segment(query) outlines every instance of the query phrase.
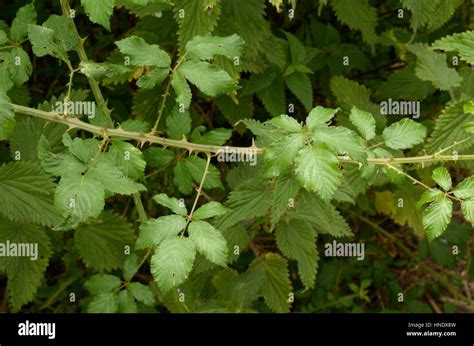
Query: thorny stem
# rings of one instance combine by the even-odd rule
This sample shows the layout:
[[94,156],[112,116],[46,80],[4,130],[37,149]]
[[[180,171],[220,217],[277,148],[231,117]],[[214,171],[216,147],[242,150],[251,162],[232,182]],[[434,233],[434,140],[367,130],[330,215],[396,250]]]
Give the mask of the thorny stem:
[[[67,125],[70,129],[75,128],[83,130],[102,137],[106,135],[112,137],[135,140],[141,144],[150,143],[159,144],[165,147],[172,147],[185,149],[191,152],[198,152],[216,154],[227,149],[237,151],[243,149],[242,147],[206,145],[202,144],[191,143],[184,139],[180,140],[175,140],[138,132],[126,131],[120,128],[115,129],[96,126],[82,121],[76,118],[63,117],[55,112],[47,112],[40,110],[15,104],[12,104],[15,112],[36,117],[55,122]],[[410,157],[394,158],[368,158],[367,163],[375,165],[400,164],[409,164],[450,161],[465,161],[474,160],[474,155],[439,155],[440,152],[435,154]],[[358,161],[347,159],[343,156],[339,156],[340,163],[351,163],[360,164]],[[259,148],[253,145],[250,148],[254,149],[257,154],[261,154],[265,153],[266,148]],[[458,142],[457,145],[462,142]]]

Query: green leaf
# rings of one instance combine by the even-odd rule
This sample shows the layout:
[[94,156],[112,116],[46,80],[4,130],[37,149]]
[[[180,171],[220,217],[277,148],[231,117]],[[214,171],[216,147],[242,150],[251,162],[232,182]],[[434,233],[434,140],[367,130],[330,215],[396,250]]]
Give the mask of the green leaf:
[[15,18],[12,23],[10,31],[10,34],[12,41],[19,42],[28,35],[28,25],[32,24],[36,24],[36,12],[33,3],[24,6],[19,9],[16,14]]
[[163,81],[165,80],[169,73],[169,69],[159,68],[151,71],[147,73],[138,79],[137,84],[139,87],[147,89],[151,89],[158,85]]
[[370,140],[375,137],[375,133],[376,123],[373,115],[354,106],[351,111],[350,116],[350,120],[356,127],[362,135],[366,140]]
[[197,220],[192,222],[191,223],[188,228],[189,237],[194,243],[197,251],[205,256],[210,261],[221,266],[225,266],[226,261],[228,254],[228,250],[226,241],[222,233],[215,229],[213,226],[206,222]]
[[289,295],[291,291],[291,282],[290,284],[288,269],[286,260],[277,254],[271,253],[264,254],[252,262],[248,270],[248,281],[256,283],[253,284],[261,287],[261,292],[269,308],[276,312],[289,312]]
[[323,199],[327,200],[331,199],[341,181],[341,173],[338,166],[339,162],[337,156],[328,150],[326,146],[322,145],[316,145],[310,148],[305,148],[300,150],[296,159],[296,168],[295,172],[298,180],[303,187],[309,191],[318,192]]
[[446,60],[447,56],[441,53],[437,53],[431,50],[425,45],[421,43],[407,45],[407,48],[418,57],[418,59],[415,71],[417,77],[423,80],[432,82],[435,87],[441,90],[449,90],[452,88],[460,86],[462,79],[456,70],[448,67]]
[[228,212],[229,210],[228,208],[224,207],[221,203],[213,201],[211,201],[199,207],[192,215],[193,220],[201,220],[218,216],[222,215]]
[[[115,64],[106,62],[102,63],[98,63],[90,61],[85,61],[80,63],[79,67],[81,72],[87,76],[92,78],[97,81],[101,81],[105,79],[110,79],[122,77],[126,77],[131,73],[132,69],[128,66],[121,64]],[[156,71],[164,71],[160,69]]]
[[163,216],[156,219],[148,220],[140,225],[140,233],[136,245],[137,249],[143,249],[148,247],[157,246],[166,239],[172,238],[182,231],[186,225],[186,220],[183,216],[175,215],[170,215],[166,216]]
[[109,211],[105,211],[100,217],[80,224],[76,229],[74,236],[74,242],[80,256],[86,265],[98,271],[110,271],[122,267],[125,259],[126,247],[133,248],[135,237],[131,226],[121,217]]
[[186,43],[194,37],[198,35],[202,36],[210,34],[216,25],[221,12],[220,5],[213,6],[212,11],[209,13],[206,8],[206,4],[208,0],[176,0],[174,3],[174,12],[175,18],[179,26],[178,37],[180,52],[184,52]]
[[49,226],[53,225],[61,220],[60,216],[53,206],[53,197],[55,186],[51,176],[47,174],[36,164],[25,162],[12,162],[0,166],[0,213],[9,220],[15,222],[31,222]]
[[[32,301],[38,288],[41,284],[47,267],[49,258],[51,254],[51,245],[48,237],[43,228],[35,225],[10,222],[0,217],[0,244],[7,246],[8,242],[20,246],[24,244],[29,244],[30,250],[33,245],[36,249],[32,252],[32,256],[25,257],[21,256],[16,256],[0,257],[0,271],[5,271],[8,278],[8,294],[10,298],[11,307],[13,312],[19,311],[22,306]],[[37,256],[35,260],[33,260],[35,251]],[[0,208],[2,211],[6,209]],[[2,194],[2,200],[4,195]]]
[[314,143],[322,143],[326,145],[337,153],[346,157],[349,155],[351,159],[359,161],[365,161],[367,156],[365,152],[365,148],[362,146],[361,139],[352,131],[344,127],[341,126],[337,127],[324,127],[315,131],[312,138]]
[[144,172],[146,165],[141,150],[137,148],[129,143],[122,141],[113,141],[107,153],[105,154],[105,158],[115,163],[125,175],[133,179],[140,179],[144,177]]
[[74,220],[81,221],[86,219],[89,217],[98,217],[104,208],[104,204],[105,193],[103,185],[99,182],[87,176],[77,175],[63,176],[58,185],[54,199],[54,204],[57,210],[64,216],[71,216]]
[[287,222],[283,221],[278,224],[276,228],[276,240],[279,248],[286,257],[297,260],[299,274],[303,283],[307,289],[314,287],[318,265],[319,256],[316,246],[316,234],[312,228],[304,221],[293,219],[291,219]]
[[181,65],[180,70],[183,76],[205,94],[209,96],[217,96],[236,89],[236,86],[233,80],[228,73],[214,65],[201,61],[197,62],[191,61],[187,61]]
[[205,130],[205,127],[201,125],[193,129],[191,136],[191,141],[194,143],[210,145],[222,145],[229,140],[232,135],[232,129],[219,128],[211,130],[206,132],[202,136],[201,132]]
[[8,37],[5,31],[1,29],[0,30],[0,44],[2,45],[6,43],[7,41],[8,43]]
[[128,285],[128,289],[135,299],[140,302],[144,304],[149,306],[153,306],[155,304],[155,300],[154,295],[152,291],[149,287],[137,282],[133,282]]
[[8,97],[4,91],[0,90],[0,140],[5,140],[9,139],[12,134],[15,127],[15,116],[14,112],[13,107],[10,102],[10,98]]
[[393,149],[406,149],[411,148],[416,145],[422,143],[425,137],[427,132],[426,127],[410,119],[406,118],[398,122],[393,124],[386,128],[383,132],[383,137],[386,145]]
[[233,35],[224,37],[210,36],[196,36],[190,41],[185,46],[187,52],[190,59],[197,60],[210,60],[216,55],[221,55],[232,59],[241,55],[244,44],[243,40],[238,35],[234,34]]
[[440,236],[446,229],[451,220],[452,216],[452,212],[453,202],[448,198],[444,197],[436,200],[427,207],[423,214],[423,225],[426,231],[426,234],[429,240],[432,240]]
[[31,75],[32,71],[32,65],[29,57],[27,53],[20,47],[16,47],[11,50],[9,60],[7,61],[9,73],[12,80],[17,86],[22,84],[27,81]]
[[179,140],[186,136],[190,133],[192,120],[190,115],[188,111],[180,112],[178,108],[175,107],[170,115],[166,119],[167,134],[170,138]]
[[424,204],[431,202],[440,198],[443,196],[443,192],[441,190],[432,188],[432,189],[427,190],[421,195],[420,199],[417,203],[416,205],[417,209],[421,208]]
[[313,103],[313,94],[311,82],[307,75],[301,72],[297,71],[285,77],[285,82],[289,89],[301,102],[304,106],[307,111],[311,110]]
[[146,191],[146,187],[139,183],[137,183],[125,176],[121,171],[112,161],[103,158],[99,158],[86,174],[85,176],[100,182],[105,189],[106,190],[114,194],[130,195],[137,192]]
[[[190,156],[184,161],[186,169],[194,181],[199,184],[201,180],[204,173],[206,164],[206,160],[195,156]],[[214,165],[210,164],[206,178],[203,185],[205,189],[219,188],[224,189],[220,178],[220,173]]]
[[267,188],[266,184],[260,181],[251,181],[242,184],[238,189],[231,192],[225,205],[232,210],[220,217],[216,227],[220,230],[225,230],[241,221],[249,218],[262,216],[268,211],[271,205],[271,191]]
[[428,152],[435,152],[451,145],[455,142],[459,142],[463,141],[463,143],[456,146],[455,150],[457,151],[469,149],[474,143],[474,137],[462,129],[469,121],[474,121],[474,114],[464,114],[463,107],[464,102],[449,102],[441,114],[436,120],[435,127],[430,136],[425,147]]
[[74,27],[74,24],[69,21],[65,16],[56,15],[52,15],[43,23],[43,27],[50,28],[54,32],[53,39],[54,43],[59,45],[63,49],[67,52],[74,49],[78,46],[79,42],[79,37]]
[[153,147],[150,147],[143,153],[148,164],[153,167],[158,168],[165,166],[170,163],[175,159],[175,153],[169,149]]
[[463,214],[466,220],[472,224],[473,227],[474,225],[474,198],[472,198],[472,199],[464,201],[461,204],[461,208],[463,212]]
[[81,0],[81,4],[84,8],[86,13],[89,17],[92,22],[96,23],[101,25],[109,31],[110,31],[110,18],[113,13],[113,9],[115,0],[103,0],[99,1],[93,0]]
[[432,44],[432,48],[450,52],[455,52],[459,53],[460,59],[463,60],[472,65],[474,64],[474,31],[467,31],[462,33],[456,33],[452,35],[444,37],[436,41]]
[[181,204],[181,203],[178,199],[173,197],[171,198],[166,195],[167,194],[162,193],[157,195],[156,195],[152,198],[155,202],[172,210],[172,212],[179,215],[185,216],[187,215],[187,211],[185,206]]
[[89,304],[87,310],[88,313],[115,313],[118,311],[119,303],[119,297],[117,293],[101,293],[93,298]]
[[161,290],[164,293],[181,284],[186,280],[190,273],[195,259],[196,251],[193,241],[188,238],[173,237],[164,240],[160,245],[151,259],[151,271]]
[[277,223],[288,208],[291,208],[290,199],[295,200],[297,194],[300,189],[300,185],[297,181],[292,172],[288,171],[278,177],[273,192],[271,216],[271,221],[273,225]]
[[433,171],[432,176],[433,180],[446,191],[450,190],[452,186],[452,182],[451,177],[448,171],[445,167],[438,167]]
[[426,26],[432,31],[437,29],[444,25],[453,15],[457,7],[459,7],[463,2],[463,0],[454,0],[450,1],[436,0],[402,0],[402,6],[408,9],[412,12],[411,26],[416,30]]
[[121,286],[121,279],[113,275],[105,274],[97,274],[92,276],[84,283],[84,287],[91,293],[96,295],[101,293],[105,293],[112,292],[117,289]]
[[269,86],[257,91],[257,95],[264,105],[266,110],[274,117],[279,115],[285,113],[286,109],[285,86],[283,78],[278,73],[275,78],[271,81]]
[[83,139],[75,137],[73,141],[67,131],[63,136],[63,143],[69,150],[72,154],[84,163],[88,164],[95,155],[100,151],[100,141],[93,139]]
[[153,66],[161,68],[166,68],[170,66],[171,62],[170,56],[157,45],[153,44],[153,45],[148,44],[143,38],[136,36],[132,36],[115,42],[121,53],[130,57],[131,64],[138,66]]
[[276,117],[268,121],[269,123],[274,125],[284,132],[291,133],[300,133],[302,129],[302,127],[300,123],[295,119],[294,118],[284,114],[283,114],[278,117]]
[[459,184],[457,186],[454,191],[454,195],[458,198],[465,199],[470,199],[474,198],[474,176],[472,176],[464,180]]
[[327,108],[321,106],[317,106],[311,110],[306,119],[306,123],[310,131],[315,131],[317,127],[324,126],[331,120],[340,109],[338,108],[335,109]]
[[389,76],[387,81],[381,85],[380,90],[379,99],[386,100],[390,98],[398,100],[405,100],[420,101],[426,98],[431,94],[435,92],[435,88],[430,82],[424,81],[418,78],[415,73],[416,64],[409,64],[408,66],[393,73]]
[[360,30],[362,33],[363,40],[370,45],[374,45],[377,41],[377,36],[375,30],[377,23],[377,11],[374,7],[370,6],[368,0],[331,0],[331,5],[336,14],[337,18],[342,22],[348,25],[351,29]]
[[128,288],[119,292],[119,299],[118,312],[123,313],[137,313],[137,305],[133,296]]
[[131,280],[140,268],[140,261],[138,257],[135,253],[130,253],[132,254],[128,255],[124,262],[123,267],[123,276],[124,280],[129,281]]
[[176,103],[184,105],[184,109],[189,109],[190,104],[192,99],[192,93],[190,87],[185,78],[182,72],[178,69],[172,76],[171,83],[176,95]]
[[295,133],[284,136],[270,145],[265,152],[265,168],[267,176],[277,176],[288,169],[293,163],[298,152],[305,144],[305,136],[301,133]]

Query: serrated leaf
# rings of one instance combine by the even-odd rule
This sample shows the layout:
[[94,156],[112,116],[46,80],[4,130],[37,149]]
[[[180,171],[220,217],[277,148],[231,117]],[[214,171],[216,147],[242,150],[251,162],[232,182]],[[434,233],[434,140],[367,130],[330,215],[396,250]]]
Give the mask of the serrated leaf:
[[[186,169],[188,173],[196,183],[200,183],[205,170],[206,160],[195,156],[189,156],[184,162]],[[224,189],[220,178],[220,173],[218,169],[210,163],[206,178],[203,185],[205,189],[219,188]]]
[[423,214],[423,225],[425,229],[428,239],[432,240],[440,236],[446,229],[451,220],[452,216],[452,210],[453,204],[451,200],[446,197],[436,200],[427,207]]
[[463,143],[456,146],[455,151],[465,150],[471,147],[474,143],[474,137],[462,129],[469,121],[474,121],[474,114],[464,114],[463,107],[464,102],[449,102],[441,114],[436,120],[435,127],[430,136],[425,147],[428,152],[435,152],[451,145],[455,142],[459,142],[463,141]]
[[161,68],[166,68],[170,66],[171,62],[171,57],[156,44],[150,45],[143,38],[136,36],[132,36],[115,42],[121,53],[130,57],[131,64],[138,66],[153,66]]
[[460,33],[456,33],[452,35],[444,37],[436,41],[432,44],[432,48],[450,52],[454,51],[459,53],[460,59],[463,60],[472,65],[474,64],[474,31],[467,31]]
[[[31,256],[36,252],[37,258],[32,261],[32,257],[14,256],[0,257],[0,270],[5,271],[9,280],[8,285],[8,294],[10,297],[10,303],[13,312],[17,312],[25,304],[33,300],[35,294],[43,279],[45,271],[48,265],[48,261],[51,254],[51,245],[48,237],[44,230],[40,227],[35,225],[29,224],[14,223],[0,217],[0,243],[6,246],[7,242],[20,246],[24,246],[21,244],[30,244]],[[37,247],[33,252],[32,246]]]
[[313,103],[313,92],[311,82],[308,76],[301,72],[297,71],[285,77],[285,81],[288,88],[300,101],[304,106],[307,111],[311,110]]
[[279,115],[285,113],[286,109],[285,85],[281,74],[277,74],[275,78],[271,81],[269,86],[257,91],[257,95],[264,105],[266,110],[274,117]]
[[451,177],[448,171],[445,167],[438,167],[433,171],[432,176],[433,180],[446,191],[448,191],[452,186],[452,182]]
[[183,136],[187,136],[191,131],[191,127],[192,121],[189,111],[181,112],[177,109],[179,108],[175,107],[170,115],[167,116],[166,121],[167,133],[170,138],[179,140],[183,138]]
[[254,285],[261,288],[261,292],[269,308],[276,312],[289,312],[289,296],[291,288],[287,264],[286,260],[277,254],[269,253],[258,258],[252,262],[248,270],[248,281],[255,281]]
[[33,3],[24,6],[19,9],[18,10],[14,19],[11,26],[10,33],[11,39],[16,42],[20,41],[28,35],[28,25],[32,24],[36,24],[36,12]]
[[435,87],[441,90],[449,90],[452,88],[460,86],[462,79],[456,70],[448,67],[446,60],[447,56],[444,54],[435,52],[431,50],[425,45],[420,43],[406,45],[408,49],[417,56],[418,59],[415,71],[417,77],[423,80],[432,82]]
[[124,174],[124,175],[133,179],[140,179],[144,177],[144,172],[146,165],[146,163],[143,157],[141,150],[134,146],[129,143],[122,141],[113,141],[108,151],[104,157],[113,162],[117,165]]
[[87,176],[76,174],[62,177],[58,185],[54,199],[54,204],[57,210],[64,216],[70,216],[74,219],[79,221],[87,219],[89,217],[98,217],[104,208],[104,204],[105,193],[103,185],[99,182]]
[[352,131],[344,127],[341,126],[337,127],[323,127],[315,131],[312,138],[314,143],[321,143],[325,144],[337,154],[343,155],[345,157],[349,156],[352,159],[359,161],[365,161],[367,156],[364,148],[361,143],[361,139]]
[[98,1],[94,0],[81,0],[81,4],[84,8],[91,21],[101,25],[110,31],[110,17],[112,17],[115,0],[102,0]]
[[376,123],[373,115],[368,112],[361,110],[355,106],[351,110],[350,116],[350,120],[356,127],[366,140],[370,140],[375,137],[375,131]]
[[176,103],[184,105],[184,109],[189,109],[190,104],[192,99],[192,93],[190,87],[185,78],[182,72],[178,69],[172,76],[171,83],[176,95]]
[[72,154],[84,163],[89,163],[94,156],[99,152],[100,148],[100,141],[93,139],[88,139],[74,138],[73,140],[67,132],[63,136],[63,143],[69,150]]
[[472,199],[461,202],[461,208],[463,212],[464,218],[474,226],[474,198]]
[[158,168],[162,167],[170,163],[174,160],[176,156],[174,152],[168,149],[162,148],[151,147],[143,152],[145,158],[149,165],[153,167]]
[[128,288],[119,292],[119,297],[118,312],[123,313],[137,313],[137,305],[135,300]]
[[121,279],[113,275],[107,274],[96,274],[89,278],[84,284],[84,288],[86,288],[89,292],[93,294],[97,294],[111,292],[119,288],[121,284]]
[[294,176],[291,172],[287,171],[278,177],[273,192],[273,194],[272,203],[273,201],[271,218],[272,224],[276,224],[281,217],[288,208],[291,208],[291,204],[290,199],[293,199],[293,203],[300,188],[300,184],[299,184]]
[[173,288],[183,283],[189,275],[192,269],[196,254],[196,250],[193,241],[188,238],[173,237],[164,240],[159,246],[151,259],[151,271],[162,292],[167,292]]
[[211,225],[204,221],[197,220],[192,222],[191,222],[188,228],[189,237],[194,243],[197,251],[205,256],[210,261],[221,266],[225,266],[228,253],[227,243],[223,235]]
[[206,95],[214,97],[236,89],[236,86],[233,80],[228,73],[214,65],[201,61],[197,62],[193,61],[184,62],[179,69],[186,79],[193,84]]
[[31,75],[32,71],[32,65],[29,57],[27,53],[23,49],[19,47],[14,47],[10,52],[10,56],[7,62],[10,76],[13,82],[18,86],[24,83],[28,80]]
[[408,9],[412,12],[411,26],[416,30],[426,26],[431,30],[436,30],[442,26],[451,18],[455,11],[463,2],[463,0],[454,0],[450,1],[436,0],[402,0],[402,6]]
[[328,150],[326,146],[318,145],[310,148],[301,149],[296,158],[296,168],[295,172],[298,180],[303,187],[309,191],[318,192],[322,198],[327,200],[331,199],[341,180],[341,173],[338,166],[338,157]]
[[138,79],[137,84],[138,87],[147,89],[151,89],[158,85],[163,81],[165,80],[169,73],[168,69],[161,68],[157,68],[147,73]]
[[205,126],[199,126],[194,128],[191,136],[191,141],[194,143],[210,145],[222,145],[228,140],[229,140],[232,135],[232,129],[218,128],[205,132],[202,136],[201,132],[205,130]]
[[201,36],[210,34],[216,25],[220,14],[220,5],[213,6],[210,13],[206,8],[206,0],[176,0],[174,8],[175,18],[179,26],[178,37],[180,52],[184,52],[186,43],[199,34]]
[[199,60],[207,60],[211,59],[216,55],[221,55],[231,59],[240,56],[244,45],[243,40],[238,35],[234,34],[233,35],[224,37],[210,36],[196,36],[185,45],[186,50],[190,59]]
[[422,143],[425,137],[427,132],[426,127],[410,119],[406,118],[400,121],[393,124],[386,128],[383,132],[383,137],[386,145],[393,149],[406,149],[411,148],[416,145]]
[[277,141],[271,144],[267,149],[264,157],[265,161],[264,165],[267,176],[277,176],[288,169],[293,164],[298,152],[305,144],[305,136],[301,133],[294,133],[282,137]]
[[0,90],[0,140],[5,140],[9,139],[12,134],[15,127],[15,119],[13,107],[10,102],[10,99],[3,90]]
[[311,110],[306,119],[306,123],[310,131],[315,131],[317,127],[322,126],[326,126],[327,124],[335,115],[340,109],[338,108],[335,109],[327,108],[321,106],[317,106]]
[[186,225],[186,220],[183,216],[175,215],[170,215],[166,216],[163,216],[156,219],[148,220],[140,225],[140,231],[136,245],[137,249],[143,249],[148,247],[157,246],[165,240],[173,237],[183,230]]
[[346,24],[352,29],[360,30],[362,33],[363,40],[370,45],[374,45],[377,40],[377,36],[375,30],[377,23],[377,11],[374,7],[370,6],[368,0],[331,0],[331,5],[335,12],[338,19],[342,22]]
[[297,260],[299,274],[303,283],[307,289],[314,287],[318,265],[319,256],[316,246],[316,234],[306,222],[293,219],[291,219],[287,222],[282,222],[277,225],[275,234],[277,243],[278,246],[287,257]]
[[133,282],[128,285],[128,289],[135,299],[140,302],[144,304],[149,306],[153,306],[155,304],[155,300],[154,295],[152,291],[149,287],[137,282]]
[[268,211],[271,205],[271,191],[267,188],[266,184],[260,181],[251,181],[242,184],[238,189],[231,192],[225,205],[232,210],[220,217],[216,225],[219,230],[225,230],[241,221],[249,218],[262,216]]
[[470,176],[472,177],[467,178],[460,183],[458,184],[453,193],[457,198],[466,199],[470,199],[474,198],[474,176]]
[[276,117],[268,121],[269,123],[274,125],[284,132],[294,133],[298,133],[302,131],[302,127],[300,124],[296,119],[285,114],[283,114],[278,117]]
[[121,268],[126,257],[125,253],[126,247],[133,248],[135,237],[131,226],[121,217],[109,211],[105,211],[100,217],[80,224],[76,229],[74,236],[74,242],[80,256],[86,265],[98,271],[110,271],[114,269]]
[[229,210],[228,208],[224,207],[221,203],[213,201],[211,201],[199,207],[192,215],[193,220],[200,220],[209,218],[222,215],[228,212]]
[[100,182],[105,189],[106,190],[114,194],[130,195],[137,192],[146,191],[146,187],[139,183],[135,182],[129,178],[124,176],[122,172],[112,161],[103,158],[99,158],[86,174],[85,176]]
[[442,190],[436,189],[429,189],[424,192],[421,196],[419,201],[418,201],[416,205],[417,209],[421,208],[424,204],[431,202],[440,198],[442,198],[443,194]]
[[94,297],[89,304],[87,310],[88,313],[117,313],[119,306],[119,297],[117,293],[102,293]]
[[163,193],[156,195],[152,198],[155,202],[172,210],[172,212],[179,215],[185,216],[187,215],[187,211],[185,206],[180,204],[182,203],[178,200],[179,199],[173,197],[169,198],[166,194]]
[[25,162],[12,162],[0,166],[0,197],[0,213],[9,220],[15,222],[31,222],[49,226],[53,225],[61,220],[60,216],[53,206],[53,197],[55,185],[51,176],[47,174],[36,164]]

